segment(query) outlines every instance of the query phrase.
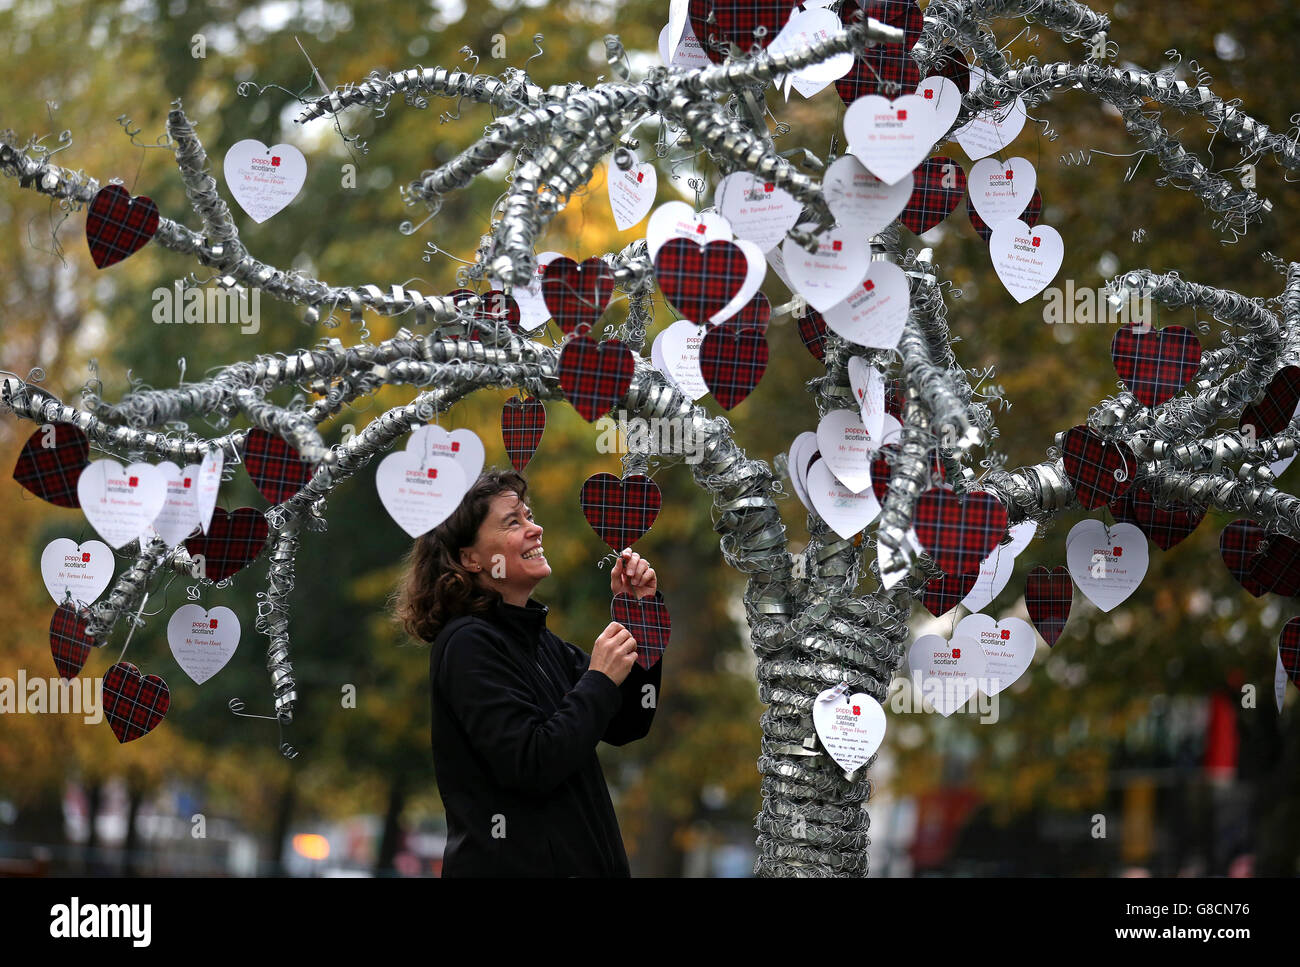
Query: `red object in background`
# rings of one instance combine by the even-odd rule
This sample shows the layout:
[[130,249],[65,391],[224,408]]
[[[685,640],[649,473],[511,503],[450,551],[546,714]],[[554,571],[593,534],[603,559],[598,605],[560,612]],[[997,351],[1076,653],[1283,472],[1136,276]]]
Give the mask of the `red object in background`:
[[980,799],[974,789],[956,788],[935,790],[917,796],[917,818],[915,835],[910,849],[914,868],[919,870],[940,866],[946,861],[967,818]]
[[1211,779],[1231,779],[1236,775],[1238,759],[1239,739],[1236,708],[1233,698],[1226,693],[1219,692],[1211,695],[1206,735],[1204,767]]

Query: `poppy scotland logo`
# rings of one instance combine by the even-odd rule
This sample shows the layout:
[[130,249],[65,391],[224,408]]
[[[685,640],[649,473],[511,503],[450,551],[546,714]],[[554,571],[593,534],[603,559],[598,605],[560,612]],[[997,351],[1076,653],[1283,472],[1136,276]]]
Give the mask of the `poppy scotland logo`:
[[861,714],[860,706],[855,705],[852,707],[853,715],[858,716]]
[[82,552],[82,562],[89,562],[91,558],[90,552]]
[[1010,631],[1004,628],[1001,632],[1000,636],[1002,640],[1009,640],[1010,636]]
[[953,659],[960,659],[961,655],[961,648],[954,647],[951,651],[951,655]]
[[772,192],[775,187],[774,183],[770,182],[766,182],[764,186],[764,192]]
[[460,448],[460,441],[451,441],[451,448],[452,452],[458,452]]
[[863,289],[869,292],[874,290],[875,286],[874,281],[870,279],[868,279],[863,282]]
[[210,628],[215,629],[218,627],[218,619],[214,618],[210,618]]
[[183,488],[190,488],[191,486],[192,478],[186,476],[183,481]]
[[696,232],[698,234],[704,234],[706,231],[706,225],[702,224],[697,225]]
[[1008,180],[1013,180],[1014,176],[1014,171],[1011,169],[1007,169],[1005,172],[1005,178]]
[[642,183],[644,179],[644,172],[637,172],[636,179],[637,183]]
[[842,243],[839,239],[832,242],[832,251],[842,251]]
[[927,88],[924,92],[924,99],[933,99],[933,88]]
[[1040,237],[1034,236],[1032,239],[1032,243],[1033,247],[1039,247],[1041,241]]
[[273,156],[271,160],[272,166],[278,167],[281,162],[281,158],[278,156]]
[[128,481],[129,486],[134,488],[138,486],[138,476],[131,476]]
[[897,120],[903,121],[907,119],[907,113],[906,109],[899,109],[897,112]]
[[428,479],[435,479],[437,476],[437,468],[428,468],[427,473]]
[[1122,556],[1122,552],[1123,550],[1122,546],[1115,546],[1113,549],[1113,556],[1117,557]]

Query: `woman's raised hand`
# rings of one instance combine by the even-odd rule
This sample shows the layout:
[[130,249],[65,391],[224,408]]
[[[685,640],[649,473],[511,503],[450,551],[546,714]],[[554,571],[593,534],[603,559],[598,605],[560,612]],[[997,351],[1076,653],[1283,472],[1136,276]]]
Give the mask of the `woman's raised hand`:
[[654,569],[648,565],[648,561],[629,548],[625,548],[611,571],[611,590],[614,595],[625,593],[640,598],[652,595],[657,591],[657,579]]
[[596,640],[592,653],[589,668],[602,672],[617,685],[622,685],[637,657],[636,643],[630,631],[619,622],[611,621]]

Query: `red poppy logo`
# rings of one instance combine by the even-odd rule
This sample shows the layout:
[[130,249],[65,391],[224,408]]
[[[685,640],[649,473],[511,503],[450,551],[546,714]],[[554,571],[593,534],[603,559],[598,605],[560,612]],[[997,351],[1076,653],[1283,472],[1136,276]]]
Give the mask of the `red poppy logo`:
[[775,187],[774,183],[769,182],[765,183],[764,190],[766,192],[772,192]]
[[1000,634],[1001,640],[1009,640],[1010,634],[1009,630],[1003,629]]
[[1032,238],[1032,247],[1039,247],[1041,239],[1036,236]]
[[183,483],[183,488],[191,488],[191,477],[185,477]]
[[861,706],[855,705],[852,707],[853,715],[857,716],[861,714],[860,707]]
[[138,476],[131,476],[128,481],[129,487],[138,487]]
[[1014,171],[1011,169],[1007,169],[1005,172],[1005,178],[1008,180],[1013,180],[1014,176]]
[[642,183],[644,178],[644,172],[638,172],[636,177],[637,183]]
[[924,92],[925,99],[933,99],[933,88],[927,88]]
[[704,234],[706,231],[706,226],[703,224],[699,224],[696,229],[696,234]]
[[904,109],[899,109],[897,112],[897,120],[903,121],[907,119],[907,111]]
[[279,166],[282,159],[278,156],[273,156],[271,160],[272,166]]
[[427,479],[435,479],[437,476],[437,468],[428,468],[427,473]]
[[866,279],[863,284],[863,289],[866,291],[873,291],[875,287],[873,279]]
[[451,448],[452,452],[458,452],[460,448],[460,441],[451,441]]
[[218,627],[218,619],[214,618],[210,618],[210,628],[215,629]]
[[960,659],[961,655],[961,651],[960,648],[954,647],[951,651],[952,658],[956,659]]
[[91,558],[90,552],[82,552],[82,562],[89,562]]
[[1122,546],[1115,546],[1113,549],[1113,556],[1117,557],[1122,556]]
[[839,239],[832,242],[832,251],[841,251],[842,247],[842,243]]

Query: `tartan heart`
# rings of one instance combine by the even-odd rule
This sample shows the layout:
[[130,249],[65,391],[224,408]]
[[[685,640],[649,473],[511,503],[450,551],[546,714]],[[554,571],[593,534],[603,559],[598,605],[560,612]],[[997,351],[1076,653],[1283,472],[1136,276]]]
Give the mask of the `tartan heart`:
[[261,511],[250,507],[244,507],[228,513],[223,508],[215,508],[207,533],[194,536],[183,542],[191,557],[202,555],[204,560],[201,576],[216,582],[236,573],[256,559],[264,548],[269,531],[269,527]]
[[1261,581],[1255,578],[1252,573],[1260,557],[1259,548],[1265,537],[1265,530],[1256,520],[1234,520],[1223,529],[1220,539],[1220,552],[1225,565],[1234,578],[1254,597],[1260,597],[1268,590]]
[[705,383],[719,404],[725,409],[729,410],[748,396],[762,378],[768,361],[769,349],[763,332],[757,329],[732,330],[726,327],[711,327],[702,340],[699,349],[700,370]]
[[620,593],[611,600],[611,618],[625,626],[631,633],[636,643],[638,665],[648,670],[661,659],[669,642],[671,627],[671,618],[661,591],[657,591],[653,594],[639,599],[625,593]]
[[14,479],[28,491],[55,505],[68,508],[80,508],[77,486],[82,472],[89,463],[89,442],[84,432],[73,424],[54,424],[52,446],[43,446],[48,432],[43,428],[37,429],[28,439],[18,457],[13,472]]
[[88,659],[91,648],[98,644],[87,631],[87,623],[91,616],[89,609],[83,606],[79,608],[71,601],[65,601],[57,607],[52,617],[49,629],[51,651],[56,668],[61,678],[71,680],[79,674]]
[[243,458],[247,473],[261,494],[273,504],[278,504],[300,491],[313,477],[313,467],[302,460],[299,452],[280,436],[270,433],[259,427],[253,427],[247,434]]
[[[1076,425],[1065,434],[1062,447],[1064,470],[1074,487],[1076,495],[1082,507],[1090,509],[1112,502],[1130,489],[1136,469],[1136,459],[1131,449],[1123,441],[1108,441],[1085,425]],[[1122,479],[1115,477],[1115,471],[1122,471]]]
[[[914,0],[874,0],[865,12],[858,3],[844,2],[839,17],[846,26],[865,15],[904,30],[905,37],[903,45],[877,44],[856,54],[853,68],[835,83],[836,89],[846,106],[862,96],[879,93],[892,97],[913,92],[922,78],[910,51],[920,37],[924,24],[923,14]],[[897,84],[902,91],[891,88],[890,84]]]
[[514,469],[521,472],[533,457],[542,437],[546,422],[546,412],[542,402],[531,395],[523,399],[516,394],[506,401],[501,414],[503,441]]
[[1259,552],[1250,573],[1250,578],[1266,591],[1288,597],[1300,595],[1300,541],[1283,535],[1274,534],[1265,536],[1269,545]]
[[[956,207],[966,195],[968,188],[967,176],[961,164],[948,156],[936,156],[924,160],[913,172],[913,191],[906,206],[899,217],[903,225],[915,234],[920,235],[942,222]],[[952,184],[945,186],[944,180],[950,180]]]
[[[887,492],[889,480],[892,475],[893,461],[901,450],[898,443],[889,443],[879,448],[873,458],[870,470],[872,489],[878,501],[884,501]],[[945,475],[937,452],[932,451],[930,468],[932,479],[944,480]]]
[[829,330],[819,312],[806,304],[797,319],[797,327],[801,340],[812,356],[820,362],[824,360],[826,340],[829,334]]
[[567,341],[560,353],[558,374],[560,383],[566,397],[583,418],[591,423],[608,410],[628,392],[635,369],[635,361],[632,353],[620,340],[612,339],[597,343],[585,335],[579,335]]
[[766,332],[770,321],[771,311],[771,305],[769,299],[763,292],[759,291],[753,297],[739,312],[723,321],[721,325],[735,331],[739,331],[747,329],[755,329],[762,333]]
[[1296,617],[1288,621],[1281,634],[1279,641],[1279,652],[1283,667],[1292,681],[1300,688],[1300,617]]
[[688,238],[673,238],[661,246],[654,259],[655,274],[659,285],[665,296],[684,317],[699,324],[707,324],[713,315],[727,305],[743,287],[748,271],[748,259],[744,251],[731,241],[715,240],[703,246]]
[[155,235],[159,222],[158,208],[151,198],[144,196],[133,197],[120,185],[109,185],[100,189],[93,198],[87,214],[86,235],[92,259],[98,268],[102,269],[121,261],[140,249]]
[[[730,49],[717,23],[713,8],[713,0],[690,0],[688,7],[688,16],[693,32],[708,58],[716,65],[724,62]],[[713,22],[709,23],[712,16]]]
[[1194,333],[1182,326],[1170,326],[1160,330],[1137,331],[1130,325],[1119,329],[1114,336],[1111,351],[1117,373],[1131,392],[1146,406],[1155,406],[1170,399],[1195,376],[1201,360],[1202,347]]
[[913,525],[921,544],[945,574],[959,575],[978,570],[981,562],[1001,540],[1007,529],[1007,515],[1005,507],[987,492],[977,491],[959,497],[951,490],[936,487],[925,491],[916,502]]
[[615,281],[612,269],[600,258],[592,257],[579,264],[565,256],[554,260],[545,267],[542,280],[542,292],[547,309],[566,334],[589,331],[605,312],[614,289]]
[[149,733],[162,721],[170,705],[170,692],[164,680],[155,675],[142,677],[138,668],[130,662],[118,662],[109,668],[103,677],[102,700],[103,713],[120,743],[131,741]]
[[[1042,202],[1040,190],[1036,187],[1025,210],[1019,215],[1020,220],[1025,222],[1030,229],[1039,223],[1042,209]],[[977,213],[968,197],[967,206],[970,223],[978,235],[987,243],[991,240],[992,230]]]
[[943,574],[931,579],[922,589],[921,601],[924,607],[935,617],[939,617],[949,611],[969,594],[980,574],[977,569],[964,574]]
[[1278,372],[1270,382],[1259,401],[1248,405],[1242,413],[1239,426],[1244,432],[1247,426],[1253,426],[1256,439],[1260,439],[1278,434],[1290,424],[1300,400],[1300,366],[1287,366]]
[[1157,506],[1152,495],[1144,485],[1135,485],[1124,495],[1108,505],[1117,522],[1133,523],[1161,549],[1167,551],[1190,535],[1204,518],[1205,510],[1182,506],[1171,510]]
[[1066,626],[1072,607],[1074,586],[1067,567],[1059,566],[1051,570],[1040,565],[1030,570],[1026,581],[1025,602],[1031,621],[1049,647],[1054,646]]
[[[790,19],[792,11],[798,4],[789,0],[712,0],[712,6],[717,27],[723,37],[735,43],[744,55],[749,53],[752,47],[766,48]],[[755,32],[760,26],[764,28],[763,37],[756,36]]]
[[644,474],[637,474],[621,479],[607,472],[601,472],[588,477],[580,490],[580,502],[584,516],[600,538],[616,552],[632,545],[648,531],[660,511],[662,498],[658,485]]

